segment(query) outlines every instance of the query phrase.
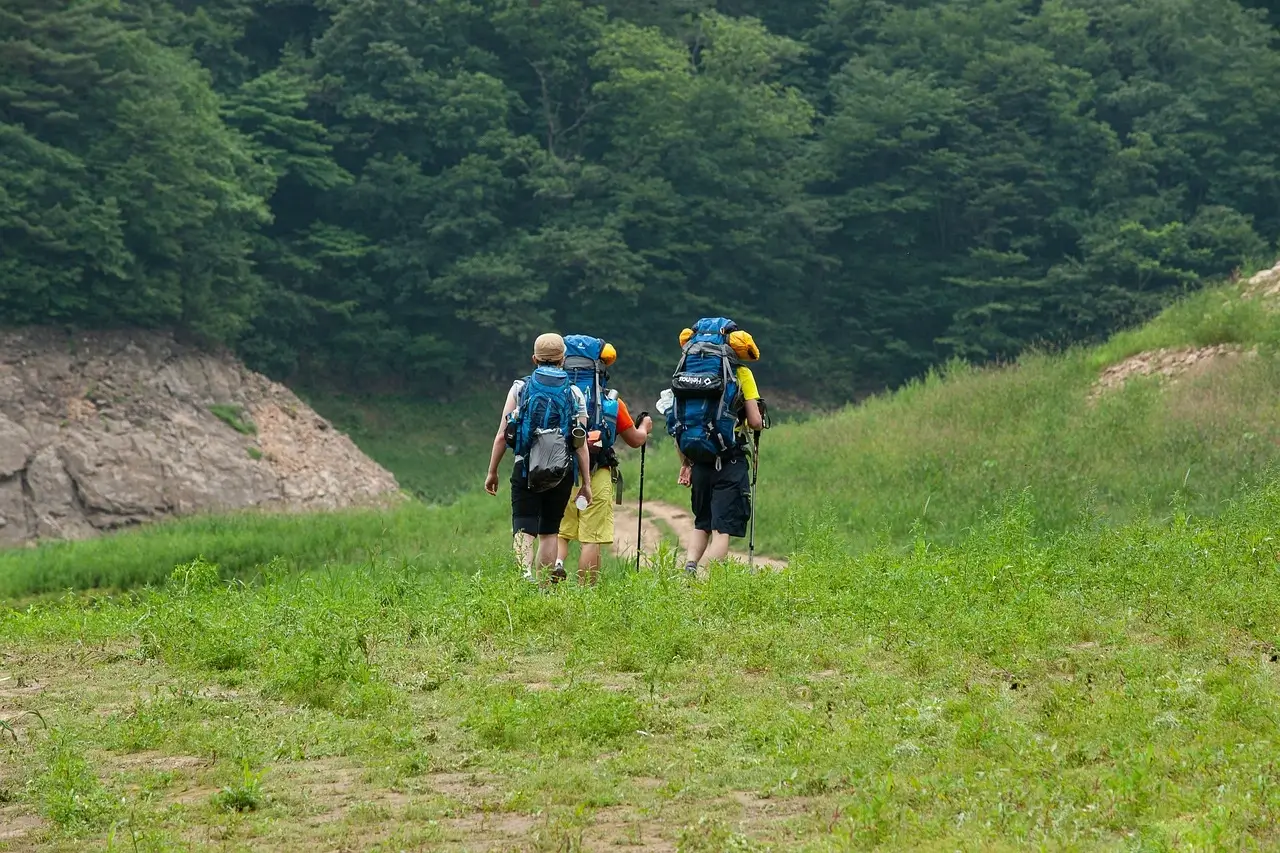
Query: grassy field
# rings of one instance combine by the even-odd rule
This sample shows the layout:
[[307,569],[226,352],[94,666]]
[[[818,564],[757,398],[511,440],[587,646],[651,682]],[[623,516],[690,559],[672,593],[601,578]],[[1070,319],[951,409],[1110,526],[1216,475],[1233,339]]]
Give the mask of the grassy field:
[[1278,633],[1280,485],[1252,492],[1210,520],[1187,516],[1114,528],[1085,513],[1061,536],[1037,537],[1037,507],[1024,498],[1007,504],[958,545],[876,549],[851,558],[835,526],[816,524],[786,572],[753,575],[731,564],[690,585],[672,560],[636,574],[611,565],[600,589],[543,592],[519,581],[500,550],[451,564],[447,541],[406,560],[408,550],[300,573],[271,562],[242,582],[201,561],[180,566],[163,584],[129,593],[45,599],[0,610],[0,713],[8,733],[0,758],[0,850],[768,850],[1275,849],[1280,820]]
[[[641,573],[609,559],[600,588],[542,591],[520,580],[510,558],[507,498],[475,494],[498,405],[486,395],[448,409],[420,402],[333,398],[313,401],[422,498],[390,510],[311,516],[240,515],[179,521],[91,541],[0,552],[0,769],[0,851],[334,850],[689,851],[1274,849],[1280,845],[1280,774],[1273,759],[1280,732],[1280,321],[1230,288],[1203,292],[1099,348],[1029,356],[1004,369],[954,368],[840,413],[783,425],[766,435],[760,471],[760,544],[792,559],[786,571],[753,574],[736,564],[716,566],[705,581],[686,581],[675,552],[659,552]],[[1168,383],[1147,378],[1095,395],[1098,373],[1135,352],[1222,342],[1257,349]],[[649,451],[646,496],[685,503],[668,441]],[[627,453],[628,502],[636,500],[638,453]]]
[[463,494],[481,489],[488,457],[507,388],[497,387],[446,403],[430,399],[381,395],[360,396],[302,392],[302,397],[323,416],[347,433],[364,452],[395,474],[403,489],[427,502],[450,502]]
[[362,510],[331,514],[293,515],[246,514],[200,517],[151,526],[95,540],[45,544],[35,549],[0,550],[0,601],[35,594],[87,588],[124,589],[163,582],[175,565],[203,559],[219,564],[226,577],[250,578],[270,563],[275,570],[306,571],[380,563],[417,566],[432,572],[465,571],[485,554],[510,548],[510,516],[508,500],[470,493],[448,508],[411,502],[389,511]]

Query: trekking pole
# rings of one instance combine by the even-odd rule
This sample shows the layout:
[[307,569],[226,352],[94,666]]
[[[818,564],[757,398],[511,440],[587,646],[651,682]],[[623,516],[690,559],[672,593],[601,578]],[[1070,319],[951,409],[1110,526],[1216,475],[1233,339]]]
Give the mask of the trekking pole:
[[[756,490],[758,479],[759,454],[761,435],[762,430],[753,430],[754,450],[752,464],[752,474],[750,494],[750,526],[748,560],[750,570],[754,572],[754,545],[756,517]],[[762,398],[758,402],[761,412],[762,426],[767,429],[770,425],[770,420],[765,402]]]
[[[643,505],[645,464],[647,445],[647,436],[646,442],[641,445],[641,465],[639,485],[638,517],[637,526],[637,540],[636,571],[640,571],[643,525]],[[642,412],[639,419],[639,423],[643,424],[644,420],[649,416],[647,412]]]
[[752,466],[753,467],[750,494],[750,524],[748,557],[749,569],[754,573],[754,559],[756,512],[756,488],[758,479],[759,451],[761,431],[753,431],[754,448]]

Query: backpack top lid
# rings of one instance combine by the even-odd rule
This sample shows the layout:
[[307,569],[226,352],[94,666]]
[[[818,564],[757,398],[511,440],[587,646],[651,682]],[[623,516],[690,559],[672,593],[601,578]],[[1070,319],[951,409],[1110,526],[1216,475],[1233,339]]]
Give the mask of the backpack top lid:
[[[701,341],[721,342],[728,344],[740,362],[748,362],[759,361],[760,351],[753,338],[749,333],[740,329],[733,321],[726,318],[705,318],[694,325]],[[695,335],[695,328],[687,328],[681,331],[679,341],[683,349]],[[717,337],[721,341],[714,341]]]
[[564,339],[564,364],[571,369],[575,366],[575,359],[585,360],[578,363],[585,367],[585,361],[590,361],[593,367],[598,360],[606,368],[618,359],[618,351],[614,349],[612,343],[605,342],[605,339],[592,337],[587,334],[565,334]]
[[548,386],[555,388],[565,388],[569,383],[569,373],[562,368],[548,365],[539,365],[528,378],[524,389],[526,393],[533,391],[532,384]]
[[571,380],[583,393],[587,403],[588,419],[588,429],[593,435],[590,446],[594,459],[603,451],[610,449],[615,442],[617,430],[618,406],[616,394],[607,390],[609,375],[607,369],[616,359],[616,349],[601,338],[584,335],[569,335],[565,337],[566,347],[565,367]]
[[737,324],[730,319],[722,317],[704,318],[697,321],[692,328],[685,328],[680,335],[680,344],[682,348],[696,335],[705,340],[715,337],[726,339],[729,334],[738,329]]

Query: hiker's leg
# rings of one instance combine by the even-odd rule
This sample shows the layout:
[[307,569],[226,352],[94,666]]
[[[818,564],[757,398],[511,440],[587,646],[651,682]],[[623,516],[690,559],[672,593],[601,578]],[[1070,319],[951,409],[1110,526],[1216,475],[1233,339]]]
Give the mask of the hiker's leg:
[[578,580],[581,585],[595,585],[598,581],[601,556],[601,545],[597,543],[587,543],[583,542],[581,548],[578,569]]
[[535,547],[535,537],[523,530],[517,530],[513,537],[513,549],[517,564],[523,569],[532,569]]
[[579,583],[594,585],[598,582],[602,546],[612,544],[614,536],[614,512],[612,472],[607,468],[600,468],[592,474],[592,499],[586,510],[579,514],[578,535],[581,546],[578,574]]
[[557,552],[557,543],[559,539],[557,534],[553,533],[551,534],[543,534],[538,537],[538,568],[540,572],[551,568],[555,563]]
[[707,563],[723,560],[727,558],[730,546],[730,538],[729,534],[715,531],[710,538],[710,543],[705,552],[705,558]]
[[573,502],[573,493],[571,489],[570,495],[566,503],[558,531],[560,540],[558,548],[558,559],[562,561],[567,559],[569,553],[571,541],[579,540],[580,514],[576,506]]
[[513,475],[511,482],[512,523],[513,535],[513,552],[517,563],[527,577],[532,577],[536,546],[535,542],[539,529],[540,504],[536,494],[530,492],[524,479]]
[[686,571],[690,571],[700,563],[707,549],[713,527],[713,490],[716,472],[714,466],[703,463],[693,464],[691,475],[691,506],[694,517],[694,530],[688,545],[686,560]]
[[749,467],[744,455],[723,460],[720,470],[715,472],[711,501],[714,532],[705,555],[707,562],[724,560],[729,556],[730,537],[742,537],[746,535],[749,518]]
[[[564,538],[566,531],[566,513],[574,485],[573,478],[566,478],[560,485],[539,495],[540,501],[538,527],[538,559],[539,569],[552,570],[552,581],[556,582],[565,576],[562,566],[555,566],[561,543],[567,551],[567,542]],[[576,518],[572,527],[576,529]]]
[[562,562],[566,560],[569,554],[570,540],[562,534],[558,536],[557,559]]
[[687,563],[697,564],[701,561],[704,554],[707,550],[711,534],[707,531],[695,529],[691,537],[687,553]]

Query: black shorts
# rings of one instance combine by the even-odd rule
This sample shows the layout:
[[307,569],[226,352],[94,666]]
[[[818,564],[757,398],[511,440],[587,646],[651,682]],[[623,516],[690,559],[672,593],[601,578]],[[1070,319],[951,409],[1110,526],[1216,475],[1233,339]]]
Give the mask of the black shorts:
[[747,456],[740,454],[721,460],[721,468],[717,470],[714,463],[699,463],[694,465],[691,472],[692,508],[695,518],[695,528],[700,531],[726,533],[733,537],[746,537],[750,511],[750,464]]
[[513,474],[511,481],[511,496],[513,533],[522,532],[535,536],[557,534],[574,486],[574,477],[566,476],[561,484],[545,492],[533,492],[528,489],[525,476]]

